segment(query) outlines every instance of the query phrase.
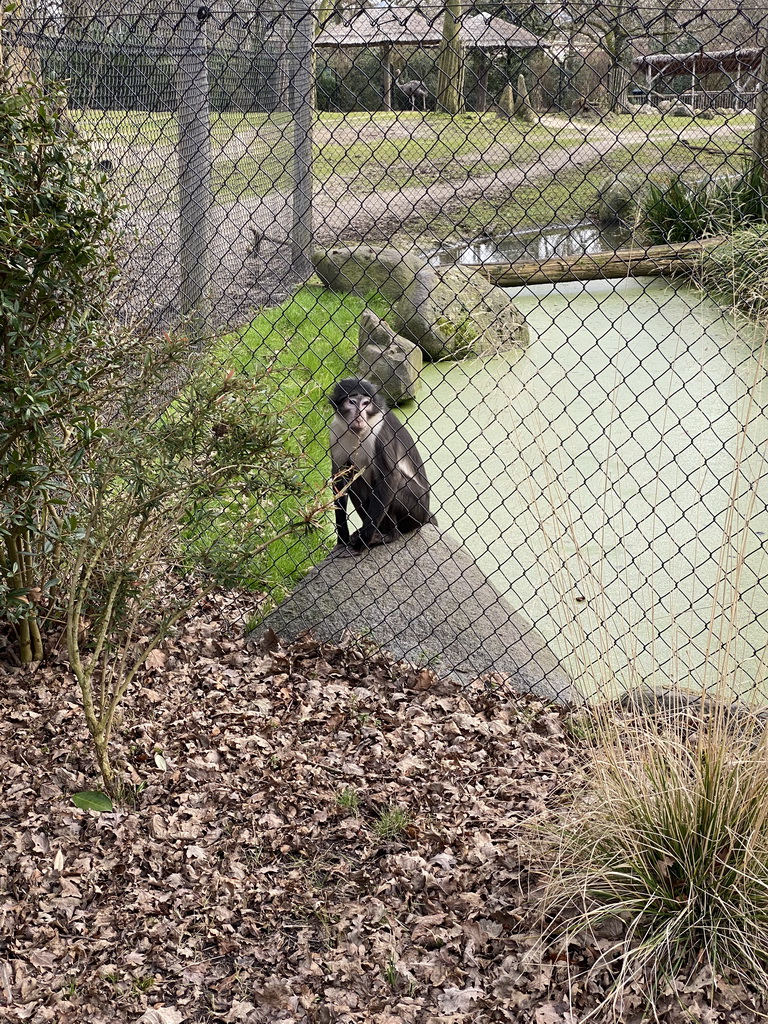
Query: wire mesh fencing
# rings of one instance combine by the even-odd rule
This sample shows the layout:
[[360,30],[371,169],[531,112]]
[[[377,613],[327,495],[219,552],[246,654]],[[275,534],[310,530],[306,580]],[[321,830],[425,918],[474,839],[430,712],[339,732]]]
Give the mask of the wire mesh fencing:
[[[69,112],[122,205],[121,319],[182,332],[206,350],[213,369],[259,375],[278,367],[292,429],[296,476],[319,493],[330,481],[328,394],[339,379],[370,378],[414,438],[428,477],[438,530],[333,560],[335,574],[316,574],[296,626],[339,631],[340,606],[350,627],[410,658],[557,696],[617,695],[631,685],[727,686],[734,695],[762,695],[768,616],[763,557],[766,517],[763,341],[766,197],[765,18],[757,7],[547,3],[518,7],[319,7],[293,0],[288,4],[64,5],[23,7],[3,17],[2,56],[9,90],[28,80],[66,82]],[[273,546],[259,571],[243,566],[243,585],[266,576],[275,596],[295,588],[337,545],[332,513],[321,531]],[[249,514],[243,495],[220,515],[221,540],[234,516]]]

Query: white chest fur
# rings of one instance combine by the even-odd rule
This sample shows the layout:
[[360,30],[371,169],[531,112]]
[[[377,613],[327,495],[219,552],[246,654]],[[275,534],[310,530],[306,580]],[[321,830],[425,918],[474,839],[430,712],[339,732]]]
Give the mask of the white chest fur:
[[376,433],[375,428],[363,437],[351,431],[343,421],[338,425],[334,422],[331,427],[331,447],[334,454],[334,461],[340,464],[349,464],[361,471],[367,470],[373,461],[376,447]]

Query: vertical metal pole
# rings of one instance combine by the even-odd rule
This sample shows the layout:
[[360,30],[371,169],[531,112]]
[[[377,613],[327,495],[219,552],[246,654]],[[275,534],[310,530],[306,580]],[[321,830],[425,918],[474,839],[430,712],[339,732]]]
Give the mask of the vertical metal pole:
[[313,109],[315,91],[313,51],[314,27],[313,0],[291,0],[292,26],[292,48],[295,61],[295,72],[293,86],[293,138],[294,142],[291,253],[293,272],[302,280],[306,280],[312,273],[312,247],[313,243],[312,200],[313,187],[312,148]]
[[751,141],[751,152],[752,162],[762,179],[764,187],[768,187],[768,29],[763,29],[761,36],[763,51],[759,70],[755,103],[755,126]]
[[190,321],[190,330],[193,336],[202,336],[210,312],[211,184],[210,114],[205,24],[211,12],[197,1],[185,4],[178,32],[182,45],[177,76],[178,120],[178,169],[180,216],[179,229],[179,253],[180,275],[179,310],[182,317]]

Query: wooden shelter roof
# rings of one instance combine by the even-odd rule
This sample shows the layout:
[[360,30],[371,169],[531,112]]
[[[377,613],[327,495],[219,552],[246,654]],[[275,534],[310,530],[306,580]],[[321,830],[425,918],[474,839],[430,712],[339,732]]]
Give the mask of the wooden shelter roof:
[[763,51],[761,47],[744,47],[736,49],[713,51],[696,51],[688,53],[662,53],[638,57],[633,62],[633,69],[639,71],[649,71],[658,77],[687,74],[703,75],[721,72],[731,72],[746,68],[755,69],[759,67]]
[[421,14],[410,8],[404,7],[382,7],[365,10],[346,23],[342,21],[327,27],[320,32],[314,41],[316,46],[372,46],[394,44],[437,45],[440,41],[440,30],[432,26]]
[[[442,36],[442,15],[436,22],[430,22],[420,13],[409,7],[386,7],[366,9],[347,23],[341,22],[327,27],[315,38],[315,46],[346,46],[409,45],[434,46],[440,44]],[[467,47],[485,50],[534,48],[542,45],[542,41],[530,32],[503,19],[480,14],[465,18],[461,30],[461,40]]]
[[503,19],[485,14],[477,14],[464,19],[461,32],[462,40],[468,47],[484,50],[507,49],[530,49],[542,46],[544,41],[527,30]]

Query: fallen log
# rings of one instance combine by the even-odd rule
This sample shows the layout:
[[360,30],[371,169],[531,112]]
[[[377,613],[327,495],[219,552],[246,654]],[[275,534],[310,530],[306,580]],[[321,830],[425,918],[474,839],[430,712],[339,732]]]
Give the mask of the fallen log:
[[472,265],[471,269],[477,269],[494,284],[505,287],[587,280],[615,279],[624,277],[670,275],[680,272],[686,262],[690,262],[704,251],[724,242],[722,235],[711,238],[689,242],[646,247],[636,246],[627,249],[599,252],[569,257],[556,257],[543,261],[518,261],[514,263]]

